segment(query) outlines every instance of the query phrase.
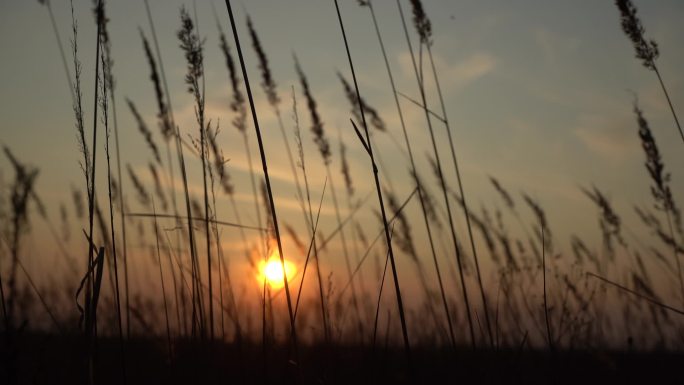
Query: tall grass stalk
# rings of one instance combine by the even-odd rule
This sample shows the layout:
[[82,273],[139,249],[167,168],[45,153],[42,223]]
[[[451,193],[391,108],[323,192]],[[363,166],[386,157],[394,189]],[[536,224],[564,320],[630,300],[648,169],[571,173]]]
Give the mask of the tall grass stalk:
[[[171,103],[162,60],[160,51],[157,40],[156,33],[149,5],[147,0],[144,1],[147,16],[151,31],[155,47],[156,54],[159,59],[159,64],[164,86],[164,94],[162,92],[158,74],[156,77],[153,75],[158,102],[160,106],[160,114],[169,114],[171,123],[173,120],[173,109]],[[175,183],[175,175],[173,171],[173,164],[171,154],[170,140],[174,133],[173,125],[168,123],[168,118],[160,116],[162,121],[160,127],[165,140],[169,178],[171,182],[169,188],[172,201],[173,213],[178,218],[179,214],[177,201]],[[176,231],[176,245],[180,247],[181,241],[181,234]],[[165,94],[168,106],[163,104],[163,99]],[[153,68],[153,73],[156,73],[156,65],[150,63]],[[177,218],[177,224],[180,228],[183,224]],[[182,279],[183,272],[181,268],[178,273]],[[186,324],[183,328],[187,335]],[[154,60],[150,53],[148,57]],[[182,321],[185,321],[185,313]],[[183,301],[185,297],[181,295]],[[179,319],[179,328],[181,326]],[[131,333],[129,328],[128,333]]]
[[[160,280],[161,284],[165,319],[169,360],[172,360],[173,355],[172,351],[172,347],[171,332],[169,318],[168,307],[165,288],[164,281],[163,273],[161,256],[159,242],[159,228],[156,215],[155,214],[154,221],[154,226],[156,246],[157,260],[159,267]],[[156,210],[154,200],[152,200],[153,213],[156,214]]]
[[[330,169],[330,164],[326,162],[326,167],[327,179],[330,183],[330,187],[334,210],[337,223],[340,228],[339,231],[347,273],[351,281],[352,276],[352,271],[349,253],[344,230],[342,225],[342,221],[332,176]],[[356,311],[357,317],[357,325],[359,330],[363,335],[363,324],[361,320],[361,311],[356,290],[354,285],[351,286],[352,293],[351,297],[353,306]]]
[[[387,269],[389,262],[389,251],[386,255],[382,275],[380,282],[380,286],[378,290],[378,297],[376,303],[375,313],[373,326],[372,345],[372,349],[373,353],[375,352],[377,337],[377,331],[378,327],[379,315],[381,304],[382,295],[385,281]],[[393,226],[390,232],[390,236],[394,235],[393,234]]]
[[[125,287],[124,288],[124,294],[126,298],[126,314],[129,314],[128,267],[128,251],[127,242],[126,223],[124,219],[124,208],[123,181],[121,171],[121,162],[119,134],[117,114],[115,92],[115,83],[111,71],[111,59],[109,59],[108,75],[110,96],[111,98],[115,145],[117,176],[117,185],[118,189],[117,194],[120,206],[119,214],[121,225],[121,231],[123,252],[124,272]],[[117,288],[117,301],[120,302],[119,297]],[[106,55],[109,56],[109,49],[106,49]],[[117,277],[117,285],[120,283]],[[127,323],[129,322],[127,317]]]
[[[256,219],[258,227],[262,227],[262,216],[257,191],[256,174],[253,167],[249,138],[247,131],[247,115],[244,96],[240,88],[239,78],[231,52],[225,36],[217,19],[217,26],[219,30],[220,46],[225,58],[231,84],[232,88],[232,96],[230,104],[230,109],[238,115],[232,121],[233,126],[239,131],[242,137],[247,160],[253,201],[255,207]],[[266,281],[264,280],[262,287],[262,348],[265,361],[266,358],[266,345],[267,315]],[[260,242],[257,248],[259,254],[265,263],[268,261],[269,242],[267,233],[262,233]],[[244,235],[242,233],[246,256],[251,263],[256,269],[256,264],[252,261]],[[231,193],[231,200],[236,217],[239,218],[239,213],[235,204],[233,195]],[[251,30],[251,22],[248,18],[248,25]],[[269,76],[271,72],[266,72]],[[264,370],[267,368],[264,364]]]
[[[313,96],[306,76],[295,54],[294,56],[295,68],[298,75],[311,117],[311,130],[313,134],[313,139],[317,146],[322,158],[323,163],[327,165],[330,161],[330,146],[323,129],[323,125],[317,110],[317,104]],[[327,343],[330,339],[329,313],[326,303],[320,266],[320,252],[324,247],[317,244],[314,236],[312,235],[315,259],[315,264],[318,281],[322,319],[324,326],[324,339]],[[306,171],[298,117],[296,110],[296,104],[294,104],[296,135],[297,141],[307,194],[307,200],[309,207],[309,222],[313,224],[313,216],[311,208],[311,201],[308,177]]]
[[[96,15],[97,29],[96,42],[94,96],[93,123],[92,156],[90,163],[90,173],[88,197],[89,226],[88,237],[92,243],[93,235],[95,195],[96,191],[95,187],[96,165],[97,133],[97,120],[100,67],[100,42],[102,23],[104,22],[102,12],[102,0],[98,0],[96,8]],[[88,259],[87,263],[88,271],[88,282],[86,294],[86,312],[90,316],[86,317],[85,331],[89,362],[89,372],[88,379],[91,384],[95,379],[95,346],[97,337],[95,320],[97,295],[96,294],[99,290],[96,284],[93,288],[93,278],[89,268],[94,260],[93,255],[93,248],[90,243],[88,246]],[[90,296],[93,292],[93,298],[95,303],[91,303]]]
[[[319,256],[319,248],[316,238],[316,232],[318,220],[318,215],[315,224],[313,218],[313,213],[311,205],[311,196],[309,183],[306,168],[305,155],[301,135],[301,127],[299,121],[296,96],[294,86],[292,86],[292,96],[293,104],[292,109],[294,124],[295,141],[298,149],[298,165],[301,169],[304,181],[306,194],[306,199],[308,206],[308,218],[307,222],[311,225],[309,232],[314,253],[317,284],[318,284],[319,302],[323,326],[324,340],[328,342],[329,328],[328,313],[324,295]],[[307,255],[300,285],[300,292],[297,298],[297,305],[301,296],[309,256]],[[298,306],[295,306],[295,314],[296,314]],[[320,201],[322,206],[323,193]],[[295,63],[298,68],[296,56]],[[319,206],[319,214],[320,212],[320,204]]]
[[546,267],[546,247],[544,241],[545,231],[544,233],[545,227],[543,222],[540,217],[541,240],[542,254],[542,264],[543,286],[543,298],[544,314],[547,336],[547,341],[550,349],[553,350],[554,349],[553,340],[551,332],[549,313],[548,298],[547,292]]
[[[427,106],[424,81],[418,68],[409,35],[403,11],[399,0],[397,0],[397,6],[399,10],[405,35],[411,58],[413,67],[421,97],[422,104],[424,107],[425,116],[429,132],[440,185],[445,203],[452,241],[453,241],[464,303],[466,310],[471,341],[471,345],[475,347],[476,343],[474,327],[465,280],[463,262],[461,257],[461,253],[456,234],[455,226],[449,201],[446,184],[443,171],[430,116]],[[421,35],[421,47],[430,38],[425,35]]]
[[[211,259],[211,234],[209,230],[209,204],[206,169],[207,159],[207,145],[205,119],[205,98],[204,75],[203,44],[199,32],[197,21],[193,22],[189,14],[185,9],[181,7],[181,28],[178,32],[178,37],[181,42],[181,47],[184,52],[187,63],[187,73],[185,77],[185,82],[188,87],[188,91],[193,95],[195,103],[195,116],[199,127],[200,139],[200,154],[202,170],[204,209],[205,216],[204,227],[206,237],[207,267],[207,274],[209,298],[209,340],[214,341],[213,293]],[[197,278],[201,287],[201,273],[197,268]]]
[[[226,0],[226,4],[228,11],[239,59],[246,90],[249,102],[260,152],[263,172],[268,194],[268,198],[279,255],[283,272],[283,280],[286,296],[290,323],[291,339],[295,352],[295,357],[298,361],[298,353],[297,335],[294,320],[294,316],[288,280],[285,267],[285,262],[274,200],[267,166],[266,157],[261,135],[256,108],[254,102],[246,68],[231,5],[230,0]],[[301,363],[295,361],[298,365]]]
[[[213,226],[214,238],[216,245],[219,276],[220,303],[221,309],[225,309],[223,299],[223,279],[224,273],[226,278],[228,291],[232,307],[238,345],[241,347],[242,335],[242,329],[237,311],[237,305],[229,270],[226,263],[221,243],[217,220],[218,218],[215,194],[215,181],[214,174],[211,167],[207,164],[207,172],[209,173],[211,184],[211,193],[213,209]],[[218,123],[214,130],[211,130],[209,125],[207,125],[207,135],[208,145],[214,155],[214,164],[219,174],[218,176],[225,189],[228,188],[229,191],[233,191],[233,187],[229,183],[227,175],[224,169],[225,163],[222,152],[219,148],[216,138],[220,131]],[[225,342],[224,315],[225,311],[221,310],[221,318],[222,338]]]
[[[295,319],[298,310],[307,269],[312,251],[317,249],[316,242],[316,233],[318,226],[319,219],[326,187],[327,187],[327,180],[326,178],[324,185],[315,220],[310,243],[308,248],[304,265],[302,271],[302,275],[295,304]],[[327,313],[324,294],[323,294],[321,285],[319,285],[319,290],[321,310],[323,319],[324,329],[324,337],[327,343],[329,334],[328,329]],[[318,265],[318,255],[316,250],[315,255],[316,264]],[[320,280],[320,269],[316,269],[319,273],[319,282]]]
[[391,264],[394,282],[397,305],[401,323],[404,349],[410,367],[411,359],[411,351],[407,325],[396,266],[392,245],[390,231],[383,199],[377,166],[374,159],[373,150],[364,110],[361,104],[361,97],[347,38],[337,0],[334,1],[335,6],[349,64],[353,80],[363,124],[363,128],[365,132],[365,142],[358,129],[356,131],[370,158],[378,199],[378,201],[384,226],[385,238]]
[[371,14],[375,30],[380,46],[389,80],[398,114],[403,134],[409,157],[411,169],[410,171],[416,184],[425,226],[427,232],[430,249],[437,276],[442,302],[447,320],[451,345],[455,348],[455,335],[445,292],[441,272],[439,266],[426,204],[422,184],[419,179],[414,157],[407,131],[403,113],[398,97],[395,83],[377,20],[371,0],[367,0],[367,5]]
[[[338,126],[339,147],[340,153],[340,161],[341,165],[340,170],[343,175],[345,183],[346,201],[349,216],[353,215],[355,208],[354,206],[360,204],[354,202],[354,188],[351,176],[351,172],[347,158],[347,149],[342,137],[341,130]],[[358,289],[361,294],[360,299],[360,303],[361,311],[358,316],[361,322],[368,322],[369,310],[372,306],[372,302],[363,294],[367,292],[366,280],[363,273],[359,273],[359,278]],[[358,233],[355,228],[359,226],[358,220],[352,219],[350,224],[354,227],[350,230],[352,239],[353,247],[352,255],[354,256],[354,263],[358,264],[360,260],[360,252],[361,248],[359,244],[360,238]]]
[[[122,322],[119,280],[114,217],[114,209],[112,193],[112,183],[110,153],[110,130],[108,118],[109,114],[108,96],[107,93],[113,83],[111,75],[111,60],[108,53],[110,44],[103,20],[103,25],[102,44],[104,49],[101,58],[103,73],[103,77],[101,81],[102,90],[101,99],[101,106],[103,118],[103,123],[105,131],[105,149],[107,165],[107,170],[108,192],[110,228],[112,247],[112,254],[114,270],[115,298],[119,337],[121,366],[122,382],[126,384],[126,367],[124,339]],[[102,11],[104,20],[104,8]]]
[[[161,74],[161,80],[163,83],[163,94],[162,94],[158,76],[156,66],[154,63],[152,54],[148,46],[146,49],[153,73],[152,78],[157,91],[157,100],[159,107],[159,117],[161,121],[163,131],[173,135],[175,140],[178,159],[183,185],[183,191],[185,199],[185,209],[188,218],[191,218],[191,203],[189,193],[187,177],[187,173],[184,160],[183,147],[180,134],[180,129],[175,123],[167,78],[165,72],[157,37],[148,2],[149,1],[145,0],[146,11],[148,18],[155,48],[155,52],[159,61],[159,70]],[[204,324],[199,289],[197,284],[198,275],[193,274],[192,295],[192,326],[191,326],[193,338],[196,334],[196,327],[200,327],[200,331],[203,335]],[[187,225],[189,241],[189,247],[191,255],[191,265],[194,273],[197,263],[197,254],[194,229],[190,220],[188,220]]]
[[433,76],[436,86],[442,111],[442,115],[449,142],[451,156],[456,174],[458,187],[464,208],[464,212],[469,239],[477,276],[485,318],[486,324],[491,346],[494,346],[494,340],[489,313],[489,309],[483,283],[477,250],[474,240],[469,212],[460,171],[458,164],[451,128],[449,124],[448,117],[441,88],[436,69],[432,52],[432,44],[427,44],[427,50]]

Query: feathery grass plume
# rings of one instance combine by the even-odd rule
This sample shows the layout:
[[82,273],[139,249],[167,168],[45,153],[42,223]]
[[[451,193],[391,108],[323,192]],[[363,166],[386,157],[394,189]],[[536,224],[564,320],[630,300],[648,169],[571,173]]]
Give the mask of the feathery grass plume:
[[640,253],[636,252],[635,253],[635,259],[637,263],[638,271],[641,276],[650,286],[651,284],[651,279]]
[[295,87],[291,85],[292,111],[292,117],[294,124],[294,134],[295,144],[297,145],[298,157],[297,165],[302,171],[303,175],[306,176],[305,156],[304,155],[303,145],[301,133],[301,128],[299,120]]
[[[198,105],[195,107],[200,108],[200,102],[202,102],[202,91],[199,82],[203,75],[203,54],[202,50],[203,42],[198,35],[191,17],[185,7],[182,7],[180,11],[181,27],[177,32],[177,37],[181,42],[180,46],[184,53],[186,61],[187,72],[185,76],[185,82],[188,87],[187,91],[195,96]],[[200,114],[202,110],[196,110],[196,114]]]
[[489,176],[490,181],[503,200],[506,205],[509,209],[513,210],[515,206],[513,199],[509,192],[505,189],[503,187],[495,177]]
[[[195,115],[200,132],[200,156],[202,164],[203,188],[205,223],[207,262],[209,317],[210,338],[213,342],[214,336],[213,293],[211,259],[211,243],[209,227],[209,205],[207,179],[207,168],[206,164],[208,160],[207,145],[207,127],[204,114],[205,106],[204,70],[203,47],[204,41],[199,36],[199,32],[186,9],[182,7],[180,11],[181,27],[176,34],[181,43],[180,46],[185,55],[187,71],[185,78],[189,93],[193,95],[195,102]],[[201,287],[201,278],[197,269],[198,281]]]
[[294,56],[295,66],[307,104],[311,117],[311,130],[314,136],[314,141],[317,145],[325,164],[330,164],[331,160],[331,155],[330,146],[325,134],[323,127],[323,123],[318,113],[317,104],[312,94],[306,77],[296,56]]
[[159,175],[156,167],[151,161],[148,165],[151,174],[153,178],[155,189],[155,193],[157,197],[158,197],[162,204],[162,211],[166,212],[168,207],[168,203],[165,195],[162,188]]
[[[61,203],[59,207],[62,227],[62,240],[66,242],[70,241],[70,233],[71,235],[70,229],[68,212],[65,204]],[[2,208],[0,208],[0,213],[2,213]],[[0,214],[0,220],[3,216]],[[0,200],[2,199],[0,196]]]
[[485,220],[481,219],[473,213],[471,213],[471,218],[474,226],[479,229],[485,242],[487,248],[493,261],[497,265],[501,265],[501,260],[500,256],[496,247],[496,243],[494,242],[494,238],[491,233],[491,229]]
[[240,80],[235,67],[235,63],[225,35],[218,22],[216,22],[219,30],[220,44],[221,51],[223,52],[229,74],[232,91],[232,99],[230,103],[231,111],[238,115],[233,119],[232,123],[240,132],[244,132],[246,129],[246,124],[247,114],[244,96],[240,88]]
[[399,232],[392,238],[397,241],[399,248],[412,258],[414,262],[418,262],[418,257],[412,235],[409,221],[404,212],[400,210],[400,208],[395,196],[390,191],[385,191],[385,196],[387,196],[387,200],[390,211],[394,213],[399,225]]
[[143,136],[145,140],[153,154],[154,157],[158,164],[162,164],[159,151],[157,146],[154,141],[152,134],[147,125],[144,121],[133,102],[130,99],[126,98],[126,101],[138,125],[138,129]]
[[[5,318],[5,330],[9,333],[13,328],[15,305],[17,299],[18,293],[16,282],[17,269],[19,265],[20,243],[21,236],[27,229],[29,224],[28,217],[28,204],[30,199],[33,195],[34,185],[38,174],[38,170],[32,167],[21,164],[7,147],[3,146],[3,149],[15,172],[15,178],[14,182],[11,186],[10,199],[10,213],[11,233],[8,241],[11,261],[9,271],[7,286],[8,290],[6,299],[3,291],[2,296],[3,313]],[[2,284],[0,274],[0,286]]]
[[637,14],[637,10],[633,3],[629,0],[616,0],[615,3],[619,10],[621,15],[621,25],[623,30],[633,44],[635,51],[635,55],[647,69],[653,70],[658,78],[661,88],[664,93],[682,140],[684,143],[684,131],[683,131],[659,70],[656,65],[656,60],[659,55],[659,51],[658,44],[653,40],[647,40],[645,36],[645,31]]
[[438,229],[443,229],[443,224],[438,215],[437,216],[436,200],[422,180],[422,178],[416,171],[412,170],[411,173],[415,180],[420,192],[421,193],[425,208],[425,213],[432,223],[436,225]]
[[220,132],[220,126],[217,124],[215,129],[212,130],[208,125],[207,130],[207,136],[210,149],[214,157],[214,168],[219,178],[219,182],[226,194],[231,195],[234,193],[234,187],[230,179],[230,175],[226,169],[226,164],[230,161],[224,157],[223,152],[220,148],[217,141],[217,137]]
[[82,194],[80,190],[72,186],[72,200],[73,200],[76,217],[79,219],[82,219],[84,215],[85,209],[83,203],[83,198]]
[[[684,253],[684,248],[674,241],[674,239],[664,230],[660,221],[653,213],[646,209],[639,208],[637,205],[633,208],[642,222],[657,235],[660,240],[666,245],[675,249],[680,253]],[[650,250],[657,259],[665,265],[667,271],[674,274],[676,277],[676,269],[669,260],[664,257],[656,248],[651,247]]]
[[615,212],[606,197],[594,186],[591,191],[583,188],[582,189],[583,193],[593,202],[597,205],[601,212],[601,215],[599,220],[605,246],[611,259],[614,257],[614,249],[612,240],[615,239],[621,245],[626,246],[621,234],[621,221],[619,217]]
[[269,66],[268,60],[262,46],[252,22],[251,18],[247,15],[247,24],[253,47],[257,55],[258,61],[258,65],[261,70],[262,80],[261,84],[266,94],[270,104],[275,107],[280,101],[276,91],[276,84],[272,76]]
[[633,3],[629,0],[616,0],[615,3],[621,14],[621,25],[624,32],[629,38],[634,46],[636,57],[640,60],[647,69],[655,70],[655,61],[659,55],[658,44],[653,40],[647,40],[645,36],[645,31],[637,14],[637,10]]
[[150,196],[143,184],[135,172],[130,164],[126,165],[129,177],[137,193],[137,198],[140,204],[145,205],[143,206],[148,206],[150,202]]
[[77,141],[79,150],[83,156],[83,160],[78,162],[86,179],[86,188],[89,196],[90,194],[90,180],[89,176],[91,167],[90,162],[90,154],[85,136],[84,117],[82,102],[81,77],[82,68],[80,60],[78,56],[78,24],[74,14],[73,2],[71,5],[72,27],[73,36],[71,40],[72,56],[74,67],[74,82],[73,86],[74,90],[73,111],[75,116],[77,133]]
[[343,86],[345,94],[352,107],[351,111],[356,121],[361,121],[360,110],[362,107],[364,111],[371,119],[371,123],[378,131],[386,131],[386,127],[377,110],[367,104],[363,98],[359,99],[348,82],[339,71],[337,74]]
[[636,101],[635,100],[633,109],[636,116],[639,129],[638,133],[646,158],[645,165],[652,181],[651,189],[651,193],[655,201],[656,209],[661,210],[666,214],[670,235],[673,245],[674,258],[676,262],[678,277],[680,282],[681,298],[684,304],[684,282],[677,244],[674,235],[675,229],[682,237],[682,230],[681,213],[674,200],[670,187],[670,174],[665,171],[665,167],[658,148],[649,125]]
[[597,270],[600,271],[600,264],[599,259],[596,254],[589,250],[585,243],[577,236],[573,235],[571,238],[571,245],[573,253],[575,257],[576,263],[581,266],[584,265],[584,261],[585,259],[592,263]]
[[351,198],[354,194],[354,188],[352,180],[349,166],[346,154],[347,150],[344,143],[340,138],[340,145],[341,167],[341,172],[344,178],[346,190],[349,197]]
[[634,109],[639,127],[638,133],[646,156],[646,161],[645,165],[653,183],[651,187],[651,192],[653,197],[656,202],[656,208],[663,211],[670,212],[673,217],[676,228],[681,228],[681,220],[680,211],[675,202],[669,185],[671,177],[670,173],[666,172],[664,164],[648,123],[643,115],[643,113],[635,102]]
[[[539,203],[535,200],[525,193],[523,193],[523,198],[525,202],[530,208],[534,214],[536,221],[540,226],[544,228],[544,242],[542,242],[543,247],[551,252],[553,251],[552,244],[552,234],[548,224],[546,215],[543,209]],[[538,236],[540,239],[542,237]]]
[[168,141],[173,135],[174,130],[170,115],[169,109],[166,102],[162,88],[161,80],[159,75],[155,58],[151,50],[149,43],[141,29],[140,31],[140,35],[143,42],[143,46],[150,68],[150,78],[153,84],[158,108],[157,116],[159,120],[159,126],[163,136]]
[[410,0],[413,12],[413,17],[414,25],[421,39],[421,43],[427,46],[431,45],[431,41],[432,33],[431,23],[424,10],[422,4],[420,0]]

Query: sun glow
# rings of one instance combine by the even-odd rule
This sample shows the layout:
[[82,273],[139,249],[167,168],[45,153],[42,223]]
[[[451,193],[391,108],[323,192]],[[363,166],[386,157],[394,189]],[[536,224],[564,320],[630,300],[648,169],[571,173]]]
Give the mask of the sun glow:
[[[283,267],[279,258],[273,255],[269,260],[260,262],[259,267],[259,272],[257,276],[258,281],[263,284],[264,279],[272,289],[279,289],[284,286]],[[284,261],[285,271],[288,281],[291,281],[296,273],[296,269],[293,263],[286,260]]]

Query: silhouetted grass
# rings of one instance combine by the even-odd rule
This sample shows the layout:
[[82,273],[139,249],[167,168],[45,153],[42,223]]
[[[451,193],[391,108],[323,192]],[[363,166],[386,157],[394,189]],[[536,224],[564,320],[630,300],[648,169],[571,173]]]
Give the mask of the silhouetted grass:
[[[97,37],[92,141],[87,141],[77,23],[72,9],[72,75],[60,48],[72,95],[79,164],[87,183],[70,189],[73,210],[60,202],[58,224],[53,222],[36,189],[36,170],[4,147],[15,177],[7,184],[0,173],[0,289],[3,324],[0,347],[0,382],[151,383],[433,383],[447,381],[490,383],[572,383],[603,375],[626,383],[676,372],[683,310],[669,303],[684,295],[680,256],[683,252],[681,216],[673,184],[644,113],[634,105],[654,207],[635,206],[642,227],[635,231],[609,195],[595,187],[579,189],[598,211],[596,242],[552,228],[557,202],[545,207],[530,193],[513,194],[496,178],[489,176],[496,202],[467,203],[445,100],[433,51],[433,26],[420,0],[411,0],[414,33],[409,34],[401,3],[397,2],[420,97],[397,91],[392,51],[387,51],[373,1],[359,1],[370,13],[399,120],[387,120],[383,106],[361,96],[357,74],[375,72],[357,65],[338,2],[334,2],[352,77],[330,71],[330,83],[341,81],[340,103],[350,119],[363,158],[357,160],[345,141],[351,132],[338,129],[338,143],[329,141],[334,118],[295,56],[293,79],[300,84],[310,121],[300,122],[294,85],[292,89],[292,122],[284,122],[274,73],[279,58],[268,55],[251,17],[245,19],[268,108],[274,112],[280,132],[274,149],[288,156],[287,190],[294,185],[295,201],[282,200],[270,178],[264,141],[277,139],[262,130],[230,1],[226,3],[241,75],[217,13],[218,41],[226,65],[228,102],[216,117],[205,94],[204,42],[197,17],[182,7],[175,60],[185,58],[185,82],[199,131],[192,135],[176,121],[150,7],[144,1],[152,40],[139,30],[155,102],[156,122],[166,145],[158,144],[143,117],[149,116],[126,99],[132,114],[130,136],[140,134],[147,159],[142,166],[127,156],[126,140],[119,143],[112,50],[103,0],[94,7]],[[631,1],[617,1],[624,28],[644,66],[656,72],[669,103],[669,96],[655,64],[659,47],[646,37]],[[297,274],[283,277],[282,290],[264,280],[255,284],[252,277],[276,247],[284,271],[288,240],[296,247]],[[50,231],[59,268],[31,272],[32,228]],[[104,146],[109,212],[96,194],[97,130],[104,130]],[[235,140],[245,147],[248,169],[244,180],[231,166],[227,143]],[[259,148],[263,177],[252,169],[247,109],[248,101]],[[408,197],[395,191],[388,175],[405,167],[404,186],[412,188]],[[401,97],[420,108],[421,121],[411,128]],[[84,241],[89,250],[85,272],[70,250]],[[427,176],[414,155],[428,133]],[[458,206],[463,211],[470,244],[457,234]],[[477,283],[483,307],[472,306],[466,289]],[[342,173],[347,202],[335,190],[333,170]],[[392,163],[381,162],[384,139],[393,141]],[[374,181],[354,173],[358,161],[367,162]],[[47,7],[58,47],[61,40],[49,0],[39,1]],[[321,157],[304,159],[309,135]],[[219,123],[225,111],[237,132],[221,131]],[[450,152],[455,175],[448,175],[443,151]],[[111,131],[115,138],[117,170],[112,170]],[[300,210],[305,220],[297,226],[287,214]],[[420,200],[420,213],[406,209],[414,196]],[[401,125],[404,143],[400,145],[391,134]],[[245,210],[256,211],[256,224],[246,222]],[[82,238],[69,227],[85,221]],[[185,206],[179,210],[176,194],[181,187]],[[200,268],[199,252],[206,252],[207,269]],[[445,126],[446,140],[437,137],[439,121]],[[198,167],[202,167],[202,189],[190,183],[200,176]],[[430,192],[438,187],[444,202],[437,202]],[[119,286],[120,261],[124,263],[123,291]],[[122,180],[120,163],[126,166],[129,181]],[[289,126],[293,126],[295,149],[290,147]],[[393,285],[395,298],[388,298],[385,285]],[[379,206],[365,205],[375,193]],[[427,100],[439,100],[440,108],[429,105]],[[197,234],[207,243],[197,248]],[[329,188],[332,202],[323,206]],[[283,224],[289,239],[280,239]],[[435,271],[425,266],[431,256]],[[662,251],[672,249],[674,261]],[[410,43],[418,37],[417,53]],[[30,222],[37,213],[41,223]],[[284,210],[293,201],[294,211]],[[136,94],[138,106],[146,105]]]

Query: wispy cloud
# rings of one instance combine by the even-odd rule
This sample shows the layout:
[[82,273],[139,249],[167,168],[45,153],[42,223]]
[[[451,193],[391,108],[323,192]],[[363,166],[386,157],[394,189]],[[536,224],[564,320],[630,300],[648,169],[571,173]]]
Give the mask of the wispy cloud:
[[[447,89],[452,92],[460,89],[493,72],[497,64],[495,57],[491,54],[486,52],[476,52],[455,63],[450,63],[440,55],[433,52],[436,68],[439,74],[443,89]],[[410,54],[406,51],[400,54],[398,59],[403,76],[408,77],[414,77],[414,72]]]
[[608,161],[617,163],[623,161],[632,156],[637,154],[638,146],[636,145],[634,124],[628,115],[618,116],[602,114],[585,114],[579,116],[577,126],[572,130],[579,140],[591,151]]

